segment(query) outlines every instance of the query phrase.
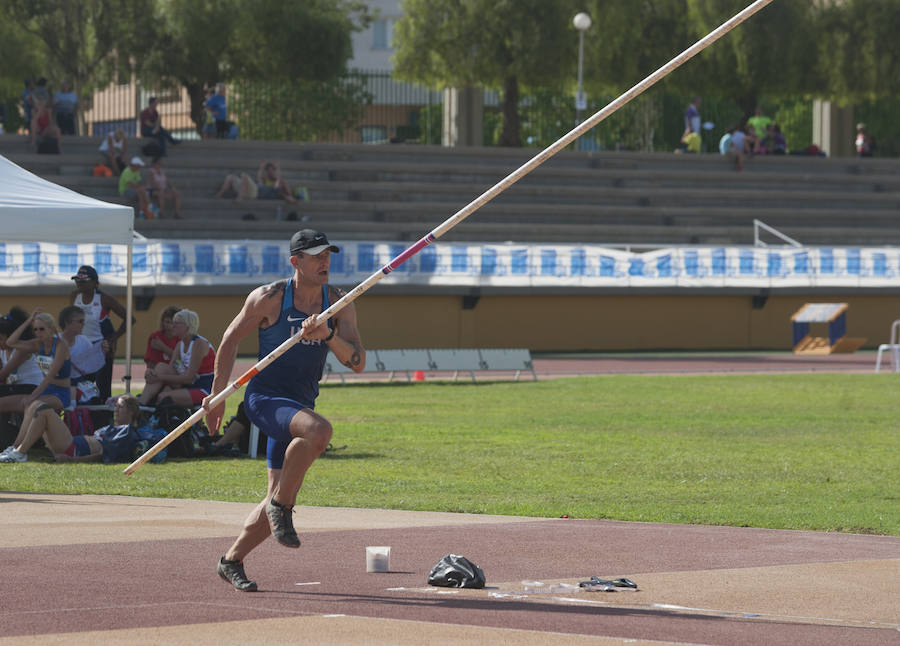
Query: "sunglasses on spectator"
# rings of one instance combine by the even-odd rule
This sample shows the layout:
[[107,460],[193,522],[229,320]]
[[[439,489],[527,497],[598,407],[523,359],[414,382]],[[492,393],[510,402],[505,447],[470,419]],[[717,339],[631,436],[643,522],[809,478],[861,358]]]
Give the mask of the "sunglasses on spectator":
[[43,331],[47,329],[48,328],[42,327],[33,327],[33,330],[36,331]]

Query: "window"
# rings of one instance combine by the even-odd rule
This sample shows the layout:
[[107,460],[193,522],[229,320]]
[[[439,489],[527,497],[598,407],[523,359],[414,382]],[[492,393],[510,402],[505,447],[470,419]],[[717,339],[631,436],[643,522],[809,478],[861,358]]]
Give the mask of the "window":
[[370,126],[361,126],[361,135],[362,143],[385,143],[387,140],[387,130],[386,126],[376,126],[370,125]]
[[372,49],[379,50],[388,50],[392,49],[391,43],[393,36],[393,31],[395,20],[393,17],[386,19],[377,19],[372,22]]

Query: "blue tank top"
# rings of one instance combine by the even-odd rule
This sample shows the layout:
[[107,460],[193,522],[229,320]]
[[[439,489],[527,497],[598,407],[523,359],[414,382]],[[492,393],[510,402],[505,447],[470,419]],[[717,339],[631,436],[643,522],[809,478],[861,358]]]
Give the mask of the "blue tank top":
[[[329,348],[325,341],[302,339],[250,380],[247,391],[289,398],[313,409],[319,386]],[[258,332],[260,360],[300,330],[302,322],[308,317],[308,313],[301,312],[293,307],[293,283],[291,279],[285,287],[280,315],[277,322],[266,328],[260,328]],[[330,307],[327,284],[322,291],[322,311]],[[328,328],[333,329],[332,321],[328,321]]]
[[[54,337],[52,343],[49,353],[46,353],[43,345],[40,346],[39,351],[35,356],[38,365],[44,375],[48,374],[54,359],[58,343],[59,337]],[[53,379],[66,379],[70,377],[71,373],[71,359],[66,359],[63,363],[57,375],[50,377]]]

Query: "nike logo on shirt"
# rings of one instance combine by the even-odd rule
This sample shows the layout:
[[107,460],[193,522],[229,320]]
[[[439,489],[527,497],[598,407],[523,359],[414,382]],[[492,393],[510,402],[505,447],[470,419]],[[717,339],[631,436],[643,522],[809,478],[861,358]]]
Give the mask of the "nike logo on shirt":
[[291,317],[290,314],[287,318],[288,323],[289,322],[295,322],[304,320],[305,317]]

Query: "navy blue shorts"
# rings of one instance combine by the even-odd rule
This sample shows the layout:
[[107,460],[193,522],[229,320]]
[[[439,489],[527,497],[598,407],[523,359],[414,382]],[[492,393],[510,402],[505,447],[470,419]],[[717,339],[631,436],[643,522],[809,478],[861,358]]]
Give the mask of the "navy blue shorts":
[[267,464],[270,469],[281,469],[283,465],[285,452],[289,443],[293,438],[290,432],[290,424],[292,419],[300,410],[313,408],[286,397],[279,397],[251,391],[247,391],[245,395],[244,406],[247,417],[268,437],[267,448]]
[[73,436],[73,445],[74,449],[72,455],[75,457],[87,456],[91,454],[91,449],[85,437],[81,435]]
[[56,396],[60,401],[64,409],[69,407],[71,403],[71,392],[70,388],[66,388],[54,385],[55,384],[48,384],[43,392],[40,396]]

